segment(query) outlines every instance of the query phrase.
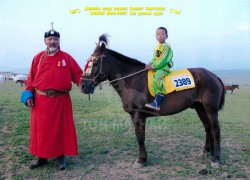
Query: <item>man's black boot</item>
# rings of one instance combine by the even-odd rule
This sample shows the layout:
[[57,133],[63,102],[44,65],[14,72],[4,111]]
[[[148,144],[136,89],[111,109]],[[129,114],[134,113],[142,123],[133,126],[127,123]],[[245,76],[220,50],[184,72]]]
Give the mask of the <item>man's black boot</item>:
[[47,164],[47,159],[45,158],[38,158],[35,164],[32,164],[30,167],[31,170],[35,169]]
[[66,156],[62,155],[57,157],[59,165],[60,170],[64,170],[66,168],[66,164],[65,157]]

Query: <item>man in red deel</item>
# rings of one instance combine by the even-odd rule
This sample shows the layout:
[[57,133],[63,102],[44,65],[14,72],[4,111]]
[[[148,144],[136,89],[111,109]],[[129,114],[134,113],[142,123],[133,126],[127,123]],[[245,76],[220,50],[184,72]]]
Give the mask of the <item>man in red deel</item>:
[[72,87],[72,82],[79,85],[80,78],[83,72],[75,60],[67,53],[60,50],[60,33],[53,29],[53,22],[52,25],[52,29],[46,32],[45,31],[44,40],[47,49],[39,53],[34,57],[28,77],[26,86],[26,90],[22,92],[21,100],[25,105],[31,108],[30,121],[30,141],[29,150],[31,154],[38,157],[37,161],[29,167],[31,169],[35,169],[47,164],[47,159],[50,158],[57,157],[60,170],[64,170],[66,166],[65,155],[74,156],[78,154],[77,140],[72,111],[72,105],[69,92]]

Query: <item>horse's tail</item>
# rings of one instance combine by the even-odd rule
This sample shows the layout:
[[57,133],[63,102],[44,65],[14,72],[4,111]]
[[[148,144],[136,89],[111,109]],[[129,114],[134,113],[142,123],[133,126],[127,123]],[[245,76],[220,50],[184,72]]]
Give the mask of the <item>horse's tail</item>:
[[224,84],[220,78],[218,77],[219,82],[220,82],[223,89],[223,93],[222,93],[219,105],[219,109],[220,111],[223,107],[225,102],[225,96],[226,90]]

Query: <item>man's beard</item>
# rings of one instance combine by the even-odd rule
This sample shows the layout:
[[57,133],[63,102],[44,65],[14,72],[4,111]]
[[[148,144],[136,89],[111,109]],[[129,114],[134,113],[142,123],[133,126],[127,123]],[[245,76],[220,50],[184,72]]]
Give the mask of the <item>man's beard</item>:
[[54,47],[50,47],[49,50],[50,52],[54,52],[58,49]]
[[51,45],[48,49],[50,53],[56,52],[58,49],[59,48],[54,45]]

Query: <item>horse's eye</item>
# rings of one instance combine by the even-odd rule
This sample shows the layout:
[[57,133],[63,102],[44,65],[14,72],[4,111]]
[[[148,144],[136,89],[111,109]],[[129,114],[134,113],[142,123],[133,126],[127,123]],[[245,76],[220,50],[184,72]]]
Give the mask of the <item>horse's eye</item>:
[[98,61],[96,60],[93,61],[93,66],[96,66],[98,63]]

